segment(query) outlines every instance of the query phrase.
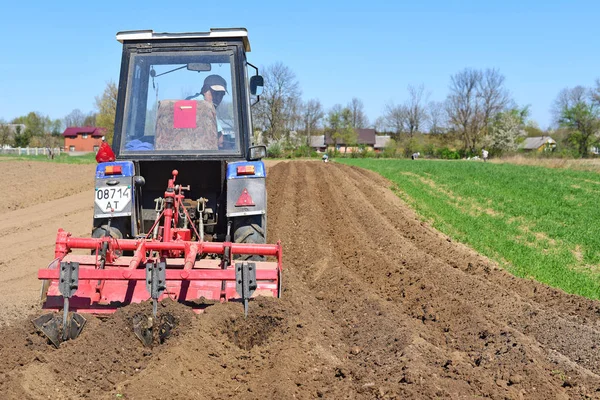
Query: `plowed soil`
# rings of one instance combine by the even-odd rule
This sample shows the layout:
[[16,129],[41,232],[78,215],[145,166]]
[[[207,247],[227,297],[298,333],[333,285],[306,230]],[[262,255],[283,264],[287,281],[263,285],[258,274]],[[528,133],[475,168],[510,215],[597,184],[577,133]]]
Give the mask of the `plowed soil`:
[[[92,172],[73,165],[77,176],[49,164],[10,164],[21,171],[21,180],[43,175],[44,185],[35,185],[38,200],[32,206],[4,205],[0,212],[0,322],[0,398],[19,399],[125,398],[130,399],[401,399],[440,398],[545,399],[600,398],[600,304],[529,281],[513,277],[483,257],[427,226],[388,188],[390,183],[370,172],[333,163],[309,162],[282,162],[269,166],[269,241],[282,240],[284,247],[284,290],[282,299],[258,299],[250,303],[250,316],[245,320],[240,303],[214,304],[198,317],[183,306],[169,301],[162,303],[161,312],[170,311],[178,321],[172,337],[151,349],[143,348],[131,332],[130,319],[135,312],[150,309],[150,304],[130,305],[104,320],[90,316],[81,337],[53,349],[36,333],[29,319],[38,312],[36,270],[51,261],[55,229],[61,226],[77,235],[89,235],[92,210]],[[87,190],[65,196],[60,189],[65,173]]]

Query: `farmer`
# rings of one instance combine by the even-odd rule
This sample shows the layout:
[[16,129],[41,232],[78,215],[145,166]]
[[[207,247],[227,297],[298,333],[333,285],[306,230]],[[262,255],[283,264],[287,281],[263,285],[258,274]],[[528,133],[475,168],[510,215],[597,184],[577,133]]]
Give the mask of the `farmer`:
[[417,153],[413,153],[411,157],[413,159],[411,160],[415,160],[420,156],[420,152],[415,152]]
[[489,154],[487,150],[483,149],[482,150],[482,157],[485,163],[487,161],[488,157]]
[[[203,96],[205,101],[209,102],[217,109],[226,93],[227,93],[227,83],[221,76],[214,74],[206,77],[204,81],[203,86],[200,92]],[[218,145],[219,149],[223,149],[223,142],[224,140],[223,131],[220,123],[217,117],[217,127]]]

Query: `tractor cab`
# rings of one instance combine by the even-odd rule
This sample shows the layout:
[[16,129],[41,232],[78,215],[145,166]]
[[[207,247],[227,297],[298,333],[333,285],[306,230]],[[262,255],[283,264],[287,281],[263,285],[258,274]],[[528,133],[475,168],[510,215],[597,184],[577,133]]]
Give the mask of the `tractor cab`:
[[257,73],[248,80],[248,68],[253,66],[246,61],[246,54],[250,48],[246,29],[213,29],[203,33],[156,33],[152,31],[137,31],[119,32],[116,39],[123,44],[123,52],[113,147],[118,159],[136,160],[199,159],[246,159],[251,145],[251,122],[250,103],[252,95],[257,95],[263,79]]

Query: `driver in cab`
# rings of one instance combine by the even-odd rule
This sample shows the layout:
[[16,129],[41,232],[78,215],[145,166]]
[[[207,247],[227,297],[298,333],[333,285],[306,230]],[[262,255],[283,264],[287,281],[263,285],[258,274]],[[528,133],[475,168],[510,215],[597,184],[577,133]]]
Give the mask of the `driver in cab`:
[[[203,96],[205,101],[210,102],[216,110],[227,92],[227,83],[221,76],[214,74],[206,77],[204,81],[203,86],[200,92]],[[223,149],[223,140],[224,142],[223,131],[220,123],[217,117],[217,127],[218,145],[219,149]]]

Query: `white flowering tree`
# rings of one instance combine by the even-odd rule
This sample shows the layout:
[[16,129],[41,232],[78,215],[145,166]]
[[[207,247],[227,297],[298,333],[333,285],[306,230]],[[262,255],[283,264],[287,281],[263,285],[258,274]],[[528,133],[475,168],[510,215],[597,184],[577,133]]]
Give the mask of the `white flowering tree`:
[[526,137],[526,132],[524,129],[525,120],[528,114],[528,108],[520,109],[515,108],[498,113],[494,118],[488,129],[488,133],[483,142],[484,146],[488,147],[496,153],[501,153],[507,151],[516,151],[520,142],[520,138]]

